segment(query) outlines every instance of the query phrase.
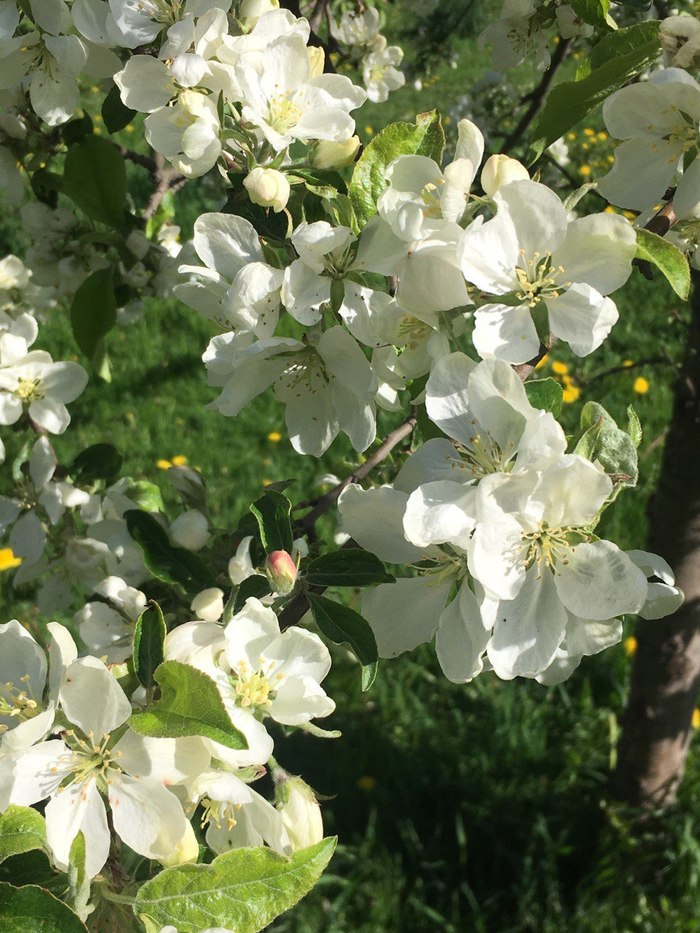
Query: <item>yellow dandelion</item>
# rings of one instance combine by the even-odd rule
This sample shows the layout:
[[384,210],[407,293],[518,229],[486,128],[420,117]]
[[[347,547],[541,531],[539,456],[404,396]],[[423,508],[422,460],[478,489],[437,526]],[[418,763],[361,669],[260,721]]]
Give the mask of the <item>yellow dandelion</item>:
[[592,170],[590,165],[585,164],[580,167],[579,172],[582,176],[586,177],[590,176]]
[[102,134],[102,131],[100,127],[94,125],[93,129],[93,133],[98,136]]
[[570,386],[574,384],[574,380],[571,376],[567,374],[562,374],[560,382],[565,386]]
[[272,481],[269,479],[263,479],[262,482],[262,486],[265,487],[270,486]]
[[452,117],[448,114],[443,117],[442,120],[443,125],[450,125],[452,122]]
[[587,137],[592,137],[596,135],[594,130],[590,127],[586,127],[583,131],[584,135],[589,136]]
[[369,775],[362,775],[357,781],[357,786],[358,788],[367,792],[371,792],[375,788],[376,784],[376,780],[373,776]]
[[370,136],[374,135],[374,130],[372,126],[368,124],[368,125],[365,126],[364,131],[366,135]]
[[700,728],[700,709],[696,708],[693,710],[691,722],[692,728],[696,730]]
[[559,360],[555,360],[552,364],[552,370],[555,374],[560,375],[565,375],[568,371],[568,365],[564,362]]
[[581,148],[583,149],[581,150],[587,151],[590,149],[590,145],[587,143],[583,143]]
[[93,85],[90,89],[90,93],[94,95],[99,93],[100,89],[97,85]]
[[630,657],[634,655],[637,649],[637,639],[633,636],[629,636],[623,640],[623,648],[627,656]]
[[604,141],[608,139],[608,135],[605,131],[601,131],[597,133],[597,139],[601,141]]
[[172,458],[172,466],[184,466],[188,464],[188,458],[183,455],[177,455]]
[[612,205],[608,205],[604,210],[605,213],[613,214],[617,213],[616,209]]
[[536,364],[535,369],[538,370],[545,367],[549,360],[549,354],[545,354],[540,361]]
[[568,385],[563,392],[563,402],[569,404],[570,404],[578,400],[580,396],[580,389],[576,386],[572,385]]
[[173,464],[170,460],[164,459],[157,459],[156,464],[157,468],[164,470],[171,468]]
[[130,124],[125,127],[125,132],[129,134],[133,134],[135,131],[135,129],[133,125]]
[[0,548],[0,572],[16,568],[22,564],[22,558],[15,555],[13,551],[9,546],[5,548]]
[[607,162],[611,164],[614,163],[615,159],[613,155],[611,154],[607,156]]
[[638,376],[635,380],[633,384],[633,389],[635,393],[641,395],[645,394],[649,391],[650,385],[649,381],[643,376]]
[[568,133],[567,134],[567,139],[571,140],[572,141],[576,139],[576,133],[572,131]]
[[628,368],[634,365],[634,361],[630,359],[627,359],[623,360],[622,365],[623,367]]
[[270,431],[267,436],[267,440],[273,443],[277,443],[281,441],[282,437],[281,433],[277,431]]

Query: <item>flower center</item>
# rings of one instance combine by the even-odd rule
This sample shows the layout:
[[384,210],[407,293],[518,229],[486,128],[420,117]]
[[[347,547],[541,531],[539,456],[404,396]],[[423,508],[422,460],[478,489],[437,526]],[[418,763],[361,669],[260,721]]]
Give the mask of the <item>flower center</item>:
[[274,698],[275,694],[275,684],[282,680],[282,675],[277,675],[274,679],[274,684],[269,675],[269,669],[274,662],[267,662],[268,671],[265,670],[266,663],[260,657],[259,662],[259,670],[253,670],[245,660],[241,660],[237,665],[237,679],[232,681],[238,705],[244,708],[251,708],[256,709],[268,707]]
[[533,253],[531,257],[527,257],[525,251],[521,249],[521,261],[515,270],[519,285],[519,289],[516,293],[516,299],[525,302],[532,308],[545,298],[557,298],[563,290],[571,286],[571,282],[558,281],[559,277],[563,275],[565,270],[561,265],[555,268],[552,264],[552,257],[550,252],[541,253],[537,251]]
[[[547,567],[553,570],[558,562],[564,565],[569,563],[568,553],[574,548],[571,542],[571,534],[580,534],[579,530],[571,527],[551,528],[545,522],[535,531],[521,534],[523,541],[527,547],[527,553],[524,561],[526,569],[537,564],[538,572],[542,571],[543,567]],[[582,540],[586,539],[584,534]]]
[[203,808],[203,812],[201,818],[201,825],[203,829],[208,823],[212,823],[220,830],[224,825],[228,831],[232,830],[235,826],[237,822],[236,815],[242,807],[242,804],[235,804],[225,801],[214,801],[207,797],[205,797],[200,801]]
[[[29,686],[30,675],[26,674],[20,677],[20,687],[10,681],[0,685],[0,716],[23,721],[31,719],[43,711],[38,703],[31,695],[31,690]],[[6,724],[0,724],[0,734],[6,732],[10,727]]]
[[13,394],[24,402],[27,403],[40,400],[44,398],[44,394],[42,386],[42,380],[38,377],[33,378],[19,377],[18,382]]
[[300,398],[303,392],[314,394],[327,388],[333,378],[329,374],[321,357],[311,346],[295,355],[291,363],[277,381],[275,385],[275,391],[279,399],[283,401],[291,397]]
[[302,116],[302,109],[293,99],[293,91],[287,91],[271,98],[268,107],[268,122],[271,128],[277,132],[284,133],[299,122]]

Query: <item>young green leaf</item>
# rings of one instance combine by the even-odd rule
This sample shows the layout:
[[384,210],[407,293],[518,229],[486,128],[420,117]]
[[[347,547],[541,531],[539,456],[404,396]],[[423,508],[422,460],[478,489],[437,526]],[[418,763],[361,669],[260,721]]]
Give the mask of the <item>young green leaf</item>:
[[638,479],[638,458],[636,445],[631,435],[620,429],[612,418],[600,404],[595,402],[588,402],[583,408],[581,415],[581,426],[582,434],[573,452],[593,461],[598,461],[610,477],[615,486],[635,486]]
[[33,885],[17,887],[5,882],[0,882],[0,930],[4,933],[87,933],[87,929],[75,913],[67,906],[43,888]]
[[134,670],[141,685],[148,689],[154,687],[154,672],[164,660],[164,643],[167,632],[165,621],[159,605],[155,602],[151,601],[138,618],[135,626],[133,642],[133,658]]
[[79,831],[74,839],[69,851],[68,875],[70,906],[83,921],[92,911],[88,906],[91,890],[91,878],[86,874],[85,865],[86,852],[85,839],[83,832]]
[[85,355],[92,360],[95,356],[105,335],[115,326],[117,314],[117,304],[113,284],[113,273],[111,267],[97,270],[81,283],[74,295],[70,310],[70,318],[73,335],[78,346]]
[[279,492],[269,491],[259,498],[250,506],[250,510],[257,519],[263,544],[268,553],[275,550],[283,550],[291,553],[293,546],[293,536],[291,520],[291,502],[286,496]]
[[174,924],[180,933],[198,933],[205,927],[218,926],[234,930],[238,933],[257,933],[265,928],[278,916],[295,905],[315,884],[330,860],[336,844],[335,838],[326,838],[312,847],[296,852],[288,860],[267,848],[241,848],[219,855],[210,865],[188,865],[166,869],[141,887],[137,894],[134,909],[138,917],[147,917],[160,926]]
[[681,299],[685,300],[689,297],[691,279],[688,261],[685,255],[670,241],[644,228],[639,228],[637,232],[637,258],[651,263],[657,267],[668,281],[675,292]]
[[366,668],[377,663],[378,653],[375,636],[369,624],[360,614],[349,608],[319,595],[307,593],[307,598],[314,618],[321,632],[329,639],[337,644],[348,643],[363,667],[363,686],[366,681],[373,682],[374,678],[371,672],[365,673]]
[[[660,52],[660,44],[658,36],[658,22],[654,22],[619,30],[605,39],[606,45],[606,60],[580,80],[562,82],[550,92],[545,105],[532,130],[533,142],[530,162],[536,161],[547,147],[589,114],[611,94],[626,84],[656,60]],[[595,58],[595,48],[591,55],[597,62],[602,56]]]
[[304,577],[306,584],[326,587],[335,586],[363,587],[378,583],[393,583],[395,578],[387,573],[383,564],[375,555],[360,548],[347,548],[324,554],[312,560],[307,567]]
[[113,445],[105,443],[99,443],[87,447],[76,456],[69,468],[69,473],[74,477],[75,481],[85,485],[100,479],[109,480],[116,478],[122,466],[123,458],[121,454]]
[[12,856],[37,849],[44,849],[46,845],[46,834],[44,817],[35,810],[29,807],[10,805],[0,816],[0,862]]
[[560,416],[563,400],[563,388],[557,381],[551,378],[531,380],[524,383],[525,390],[530,404],[537,409],[550,412],[556,417]]
[[391,124],[377,134],[365,149],[355,165],[348,192],[359,225],[364,226],[377,211],[377,200],[386,186],[386,170],[389,164],[399,156],[416,154],[426,156],[441,164],[445,140],[439,113],[434,110],[417,116],[415,124],[399,122]]
[[247,749],[247,742],[243,734],[232,724],[215,683],[207,674],[187,664],[177,661],[164,661],[154,673],[154,679],[161,689],[161,697],[143,712],[133,713],[128,724],[138,733],[145,736],[175,738],[189,736],[203,736],[232,749]]
[[119,89],[114,85],[110,90],[104,99],[101,109],[101,113],[105,127],[111,135],[125,128],[133,119],[137,112],[125,106],[122,101]]
[[165,530],[155,518],[147,512],[136,510],[128,510],[123,514],[130,535],[143,551],[145,565],[154,576],[163,582],[173,585],[181,584],[188,590],[201,590],[209,584],[209,577],[207,567],[197,555],[187,549],[175,546],[171,543]]
[[123,225],[126,204],[127,182],[125,163],[115,146],[110,142],[97,136],[89,136],[70,147],[66,156],[64,168],[64,193],[91,219],[119,229]]

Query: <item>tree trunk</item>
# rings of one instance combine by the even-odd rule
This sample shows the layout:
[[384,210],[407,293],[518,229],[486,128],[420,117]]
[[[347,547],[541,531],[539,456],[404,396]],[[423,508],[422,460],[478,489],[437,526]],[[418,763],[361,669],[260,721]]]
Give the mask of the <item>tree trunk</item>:
[[694,272],[692,318],[683,368],[675,391],[673,415],[665,448],[661,478],[649,510],[650,522],[649,549],[663,556],[675,571],[677,583],[685,593],[685,604],[674,615],[659,621],[640,621],[637,632],[638,645],[633,664],[630,695],[622,723],[622,733],[618,749],[618,764],[612,780],[613,795],[630,804],[650,809],[673,803],[683,775],[690,738],[692,717],[700,681],[700,276]]

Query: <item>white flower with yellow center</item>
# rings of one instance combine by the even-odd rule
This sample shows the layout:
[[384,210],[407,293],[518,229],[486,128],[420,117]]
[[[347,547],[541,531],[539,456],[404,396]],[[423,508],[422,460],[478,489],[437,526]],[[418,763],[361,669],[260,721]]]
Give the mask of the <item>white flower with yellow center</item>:
[[353,135],[355,124],[349,113],[366,101],[366,93],[344,76],[323,73],[316,65],[312,65],[304,40],[295,34],[273,39],[260,55],[243,55],[234,68],[242,93],[244,104],[242,110],[243,119],[259,128],[276,152],[283,150],[296,139],[304,141],[322,139],[343,142]]
[[385,36],[378,36],[376,41],[362,63],[363,79],[369,100],[373,102],[383,102],[387,100],[390,92],[401,88],[405,83],[405,76],[397,67],[403,61],[403,50],[398,46],[388,46]]
[[87,873],[91,878],[101,870],[108,856],[111,839],[104,798],[108,799],[114,831],[129,847],[145,857],[166,861],[194,835],[177,797],[167,787],[194,777],[209,765],[209,754],[199,738],[149,740],[121,728],[132,711],[130,702],[104,664],[91,656],[73,661],[67,669],[58,697],[67,725],[62,738],[45,741],[7,758],[0,758],[0,788],[9,787],[8,803],[28,806],[49,799],[45,809],[47,841],[57,867],[67,871],[71,844],[79,831],[85,835]]
[[684,189],[688,183],[696,189],[697,181],[689,179],[684,185],[684,177],[680,175],[700,150],[700,85],[683,69],[669,68],[652,73],[649,81],[628,86],[608,97],[603,108],[603,115],[609,134],[622,141],[615,150],[615,163],[611,171],[598,181],[598,191],[613,204],[642,211],[652,207],[661,199],[668,188],[677,182],[679,194],[686,196]]
[[88,376],[82,366],[73,362],[54,362],[49,353],[41,350],[35,350],[7,365],[0,366],[0,424],[10,425],[18,421],[25,409],[33,422],[50,433],[62,434],[70,422],[70,417],[65,403],[71,402],[81,394],[87,384]]
[[537,355],[542,337],[546,339],[550,333],[567,342],[578,356],[585,356],[601,345],[619,316],[615,304],[607,295],[622,286],[630,276],[636,249],[636,236],[631,224],[619,215],[601,213],[571,220],[557,195],[542,184],[526,180],[510,182],[497,190],[493,198],[498,214],[485,224],[480,217],[462,233],[458,256],[465,279],[481,290],[483,302],[475,313],[474,346],[482,358],[494,357],[515,364],[527,362]]

